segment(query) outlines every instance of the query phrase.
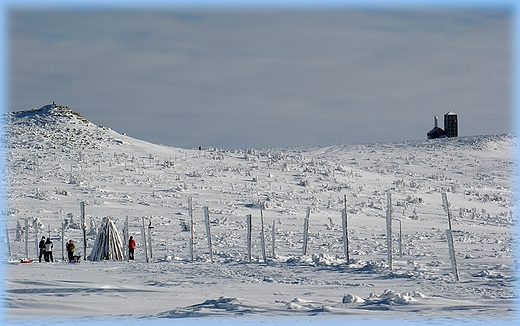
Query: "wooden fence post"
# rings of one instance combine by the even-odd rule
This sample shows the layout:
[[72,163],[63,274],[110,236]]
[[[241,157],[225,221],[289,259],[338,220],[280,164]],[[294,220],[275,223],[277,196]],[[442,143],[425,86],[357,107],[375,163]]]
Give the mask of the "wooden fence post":
[[6,221],[5,226],[5,231],[7,244],[8,250],[9,260],[11,257],[11,249],[9,235],[7,223]]
[[150,259],[153,259],[153,252],[152,247],[153,249],[152,243],[152,239],[151,234],[152,236],[152,228],[153,230],[154,226],[152,226],[152,218],[151,216],[149,220],[148,231],[148,241],[149,255]]
[[28,240],[29,242],[28,233],[28,219],[29,218],[25,217],[25,259],[27,259],[29,258],[28,247]]
[[65,249],[65,226],[63,221],[62,220],[61,235],[61,245],[62,257],[62,261],[66,260],[65,259],[65,253],[64,255]]
[[309,224],[309,220],[311,207],[309,206],[307,209],[306,217],[305,217],[304,221],[303,240],[303,254],[304,256],[307,255],[308,234]]
[[342,217],[342,229],[343,235],[344,253],[347,262],[348,264],[350,260],[349,255],[349,247],[348,226],[347,205],[347,198],[345,193],[344,198],[344,205]]
[[443,207],[448,216],[448,220],[449,228],[446,232],[446,237],[447,237],[450,259],[452,267],[452,271],[454,275],[454,277],[457,282],[461,280],[459,275],[454,246],[451,219],[452,217],[447,196],[445,192],[441,193],[443,203]]
[[246,220],[247,236],[246,234],[247,254],[248,262],[251,262],[252,256],[252,216],[251,214],[247,214],[246,216]]
[[147,245],[146,233],[145,224],[145,219],[143,215],[142,220],[142,236],[144,248],[145,257],[147,264],[149,261],[149,259]]
[[85,210],[85,202],[81,201],[80,203],[81,221],[81,225],[83,233],[83,245],[84,249],[83,258],[85,261],[87,257],[87,242],[86,229]]
[[390,270],[393,270],[392,239],[392,216],[393,210],[390,191],[388,189],[387,196],[387,212],[386,217],[387,239],[388,261],[388,262]]
[[188,209],[190,220],[190,253],[191,261],[194,261],[194,228],[193,213],[192,198],[190,195],[188,198]]
[[262,254],[264,262],[266,262],[267,261],[266,256],[265,234],[264,229],[264,221],[263,212],[264,202],[260,203],[261,227],[261,235],[260,233],[261,246]]
[[206,228],[207,238],[210,261],[213,262],[213,255],[212,244],[211,233],[209,215],[209,210],[207,206],[204,207],[204,212]]
[[275,234],[276,230],[275,227],[275,220],[273,220],[272,225],[272,256],[273,260],[276,259],[275,246]]

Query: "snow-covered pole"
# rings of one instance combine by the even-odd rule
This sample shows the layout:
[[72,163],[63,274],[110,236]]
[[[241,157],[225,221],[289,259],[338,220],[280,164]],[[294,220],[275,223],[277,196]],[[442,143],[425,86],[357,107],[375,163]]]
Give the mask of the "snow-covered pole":
[[147,245],[146,233],[145,224],[145,218],[143,215],[142,220],[142,238],[144,247],[144,251],[147,264],[149,261],[149,259]]
[[347,205],[347,197],[345,193],[344,198],[344,205],[342,217],[342,228],[343,236],[344,254],[346,258],[347,263],[349,263],[350,259],[349,258],[349,247],[348,226]]
[[190,253],[191,261],[194,261],[194,230],[193,213],[192,198],[190,195],[188,198],[188,208],[190,220]]
[[87,257],[87,241],[86,230],[85,211],[85,202],[81,201],[80,203],[81,223],[82,230],[83,236],[83,244],[84,252],[83,257],[85,261]]
[[25,217],[25,258],[28,259],[28,240],[28,219],[29,218]]
[[204,209],[204,215],[205,219],[206,229],[207,238],[210,261],[213,262],[213,254],[211,236],[210,224],[209,215],[209,211],[207,206],[205,206]]
[[450,206],[445,192],[441,193],[443,203],[443,207],[448,216],[449,228],[446,232],[447,239],[450,258],[453,273],[456,281],[460,281],[460,278],[457,265],[453,237],[451,221],[451,215]]
[[388,262],[390,270],[393,270],[393,265],[392,244],[392,211],[393,209],[391,199],[391,194],[389,190],[387,193],[387,213],[386,217],[387,239]]
[[123,254],[124,252],[124,257],[127,262],[129,262],[129,219],[127,215],[126,217],[124,227],[123,236],[124,234],[124,241],[123,245],[125,249],[124,248]]
[[399,251],[400,257],[401,259],[403,255],[402,250],[402,222],[401,220],[397,220],[399,221]]
[[275,226],[275,222],[273,219],[272,226],[272,258],[274,259],[276,258],[275,247],[275,242],[276,240],[275,235],[276,231]]
[[65,226],[63,221],[62,220],[61,235],[61,245],[62,257],[62,261],[66,260],[65,259],[64,253],[65,251],[64,244],[65,246]]
[[452,230],[452,225],[451,221],[452,217],[451,212],[449,206],[450,205],[448,201],[447,196],[445,192],[444,192],[440,195],[442,196],[443,208],[447,214],[448,218],[449,231],[450,230]]
[[5,223],[5,230],[7,244],[8,250],[9,259],[11,256],[11,251],[9,235],[7,223]]
[[251,262],[252,256],[252,216],[251,214],[247,214],[246,216],[247,240],[246,238],[247,244],[247,252],[248,262]]
[[149,220],[148,231],[148,239],[149,255],[150,259],[153,259],[152,244],[152,228],[153,230],[154,226],[152,226],[152,218],[151,216]]
[[263,212],[264,202],[260,203],[260,207],[261,225],[261,232],[260,237],[262,254],[264,262],[266,262],[267,261],[266,256],[265,234],[264,229],[264,221]]
[[303,240],[303,254],[304,256],[307,255],[307,248],[308,238],[309,220],[311,207],[309,206],[307,209],[306,217],[305,217],[304,221]]
[[39,248],[38,233],[38,229],[39,228],[35,227],[35,237],[36,253],[36,257],[39,257]]

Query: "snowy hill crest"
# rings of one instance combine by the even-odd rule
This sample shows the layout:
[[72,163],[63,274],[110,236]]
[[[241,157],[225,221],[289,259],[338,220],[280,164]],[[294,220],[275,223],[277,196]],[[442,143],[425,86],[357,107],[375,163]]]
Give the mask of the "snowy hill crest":
[[114,133],[108,128],[97,126],[93,124],[78,113],[66,106],[53,103],[37,109],[23,111],[11,112],[7,114],[6,125],[7,132],[8,146],[13,147],[30,148],[39,149],[48,148],[56,150],[62,147],[69,150],[74,149],[100,149],[106,147],[107,144],[121,142],[114,139]]

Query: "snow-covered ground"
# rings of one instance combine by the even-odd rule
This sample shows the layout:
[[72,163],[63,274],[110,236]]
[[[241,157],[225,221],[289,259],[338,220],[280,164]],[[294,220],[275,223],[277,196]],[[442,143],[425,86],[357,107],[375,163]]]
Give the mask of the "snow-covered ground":
[[[183,149],[150,144],[93,124],[66,107],[49,105],[37,110],[9,114],[6,118],[8,181],[7,215],[10,256],[6,257],[5,304],[5,317],[9,322],[106,321],[118,320],[156,322],[175,319],[202,321],[228,319],[245,321],[266,320],[339,321],[351,320],[418,321],[512,322],[516,319],[515,274],[520,265],[514,260],[513,171],[514,136],[508,135],[465,137],[446,139],[301,148],[223,150],[209,147]],[[129,221],[129,232],[137,241],[136,260],[68,263],[62,258],[61,226],[66,220],[65,239],[75,239],[79,252],[83,252],[79,202],[85,202],[88,238],[87,255],[91,252],[102,218],[110,215],[121,235],[126,217]],[[441,201],[444,191],[450,203],[455,252],[461,281],[454,279],[447,241],[448,218]],[[50,235],[54,243],[56,263],[39,263],[36,256],[36,235]],[[393,217],[393,270],[389,265],[387,250],[387,191],[392,195]],[[350,262],[345,259],[342,231],[343,196],[347,195],[347,206]],[[151,220],[152,257],[146,262],[142,233],[143,216],[147,227]],[[193,204],[195,260],[191,261],[188,202],[191,195]],[[213,263],[210,258],[203,211],[206,206],[209,210]],[[252,260],[248,257],[246,215],[252,214]],[[307,255],[303,255],[304,220],[310,207]],[[262,248],[260,208],[264,202],[265,260]],[[29,225],[27,258],[24,228],[26,217]],[[36,259],[34,263],[19,263],[26,258]]]

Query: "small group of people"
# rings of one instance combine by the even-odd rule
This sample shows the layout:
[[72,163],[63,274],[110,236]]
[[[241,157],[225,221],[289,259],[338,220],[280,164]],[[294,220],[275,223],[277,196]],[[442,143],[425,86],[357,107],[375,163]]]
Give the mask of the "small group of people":
[[54,262],[53,255],[53,244],[49,236],[47,239],[44,235],[39,243],[39,262],[43,261],[42,260],[42,256],[44,257],[44,261],[47,262]]
[[[41,262],[43,256],[45,262],[54,262],[53,255],[53,244],[49,236],[47,239],[44,235],[39,243],[39,262]],[[72,239],[70,239],[66,246],[68,257],[69,262],[75,262],[76,258],[74,254],[75,249],[75,245]],[[128,245],[129,251],[129,260],[134,260],[134,250],[136,246],[136,243],[132,236],[130,236]]]
[[[53,244],[49,236],[47,239],[44,235],[39,243],[39,262],[42,262],[42,255],[45,262],[54,262],[53,253]],[[74,244],[73,240],[69,240],[70,241],[66,244],[66,248],[68,255],[68,259],[71,263],[74,259],[75,244]]]

